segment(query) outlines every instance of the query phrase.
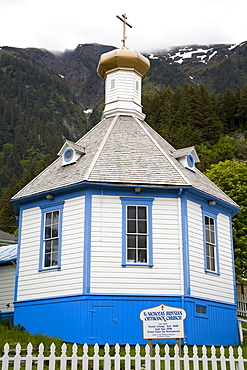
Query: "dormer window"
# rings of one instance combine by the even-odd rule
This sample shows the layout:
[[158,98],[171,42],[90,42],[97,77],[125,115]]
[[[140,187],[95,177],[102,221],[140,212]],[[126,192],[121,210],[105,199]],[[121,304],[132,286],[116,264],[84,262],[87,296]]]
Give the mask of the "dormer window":
[[194,147],[189,147],[187,148],[178,149],[172,153],[175,158],[186,168],[194,172],[196,168],[195,165],[196,162],[199,162],[199,158]]
[[195,166],[195,162],[194,157],[190,154],[189,154],[186,159],[187,159],[187,163],[190,168],[193,168]]
[[68,162],[69,162],[73,159],[74,155],[74,150],[72,149],[67,149],[64,153],[64,155],[63,156],[65,161]]
[[66,141],[61,149],[58,154],[62,159],[62,166],[69,165],[75,163],[80,157],[86,153],[85,148],[79,146],[79,145],[67,140]]

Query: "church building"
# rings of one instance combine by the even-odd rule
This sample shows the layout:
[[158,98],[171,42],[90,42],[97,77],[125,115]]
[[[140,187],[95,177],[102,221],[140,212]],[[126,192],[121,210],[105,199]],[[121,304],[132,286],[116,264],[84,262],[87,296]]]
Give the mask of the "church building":
[[66,140],[58,154],[58,158],[14,196],[12,200],[15,212],[19,219],[19,232],[14,307],[14,320],[33,333],[41,333],[62,338],[64,341],[91,344],[137,344],[147,344],[142,332],[141,311],[161,304],[186,310],[184,344],[233,345],[239,343],[236,307],[236,296],[232,232],[232,218],[239,210],[239,206],[199,171],[195,166],[199,159],[194,147],[175,149],[146,123],[141,104],[141,83],[149,68],[149,60],[136,51],[130,50],[125,47],[125,34],[122,47],[101,55],[97,71],[105,81],[105,105],[102,120],[75,143]]

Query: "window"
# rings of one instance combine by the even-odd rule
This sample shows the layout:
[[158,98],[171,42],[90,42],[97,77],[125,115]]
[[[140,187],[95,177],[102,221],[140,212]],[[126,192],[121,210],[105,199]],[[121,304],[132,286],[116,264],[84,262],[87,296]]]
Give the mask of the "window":
[[123,251],[122,266],[135,264],[152,266],[152,206],[153,198],[137,198],[121,197],[123,209],[122,213],[123,219]]
[[147,253],[148,239],[147,241],[148,235],[147,228],[148,224],[147,215],[147,206],[143,206],[127,205],[127,262],[132,262],[134,263],[138,262],[147,263]]
[[200,317],[206,319],[208,318],[208,306],[204,304],[196,304],[195,307],[195,315],[196,317]]
[[218,257],[217,240],[217,230],[216,215],[204,214],[204,230],[205,252],[205,270],[208,272],[219,273]]
[[42,213],[41,235],[41,239],[40,256],[39,270],[56,268],[60,268],[61,252],[61,226],[62,212],[63,202],[57,203],[52,206],[47,206],[41,207]]
[[207,307],[205,306],[200,305],[196,305],[196,313],[199,314],[206,315],[207,311]]

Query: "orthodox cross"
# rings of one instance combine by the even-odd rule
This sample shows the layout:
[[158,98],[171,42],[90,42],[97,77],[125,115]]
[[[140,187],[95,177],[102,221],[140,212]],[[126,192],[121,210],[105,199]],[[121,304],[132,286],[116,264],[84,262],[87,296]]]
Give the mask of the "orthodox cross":
[[123,23],[123,39],[121,40],[123,44],[122,45],[123,49],[125,46],[125,40],[127,39],[126,32],[126,25],[130,27],[131,28],[133,27],[126,21],[127,19],[127,17],[125,13],[122,16],[122,17],[118,15],[116,17],[122,21]]

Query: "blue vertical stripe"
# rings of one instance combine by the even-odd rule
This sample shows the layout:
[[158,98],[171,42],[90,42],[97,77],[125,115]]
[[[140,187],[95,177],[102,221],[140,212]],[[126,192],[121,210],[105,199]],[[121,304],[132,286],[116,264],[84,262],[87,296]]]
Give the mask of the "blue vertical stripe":
[[88,189],[85,193],[85,204],[84,225],[84,247],[83,280],[83,293],[90,293],[90,275],[91,253],[91,229],[92,207],[92,195],[91,193]]
[[18,239],[17,256],[16,263],[16,275],[15,279],[14,296],[14,302],[16,302],[17,301],[18,293],[19,272],[20,258],[21,237],[22,227],[22,215],[23,211],[20,207],[19,217],[19,221],[18,226],[19,226]]
[[181,194],[181,198],[182,228],[182,236],[183,256],[183,260],[184,280],[184,293],[185,295],[189,295],[191,294],[190,283],[190,272],[189,255],[188,234],[188,215],[187,202],[187,198],[184,192]]

